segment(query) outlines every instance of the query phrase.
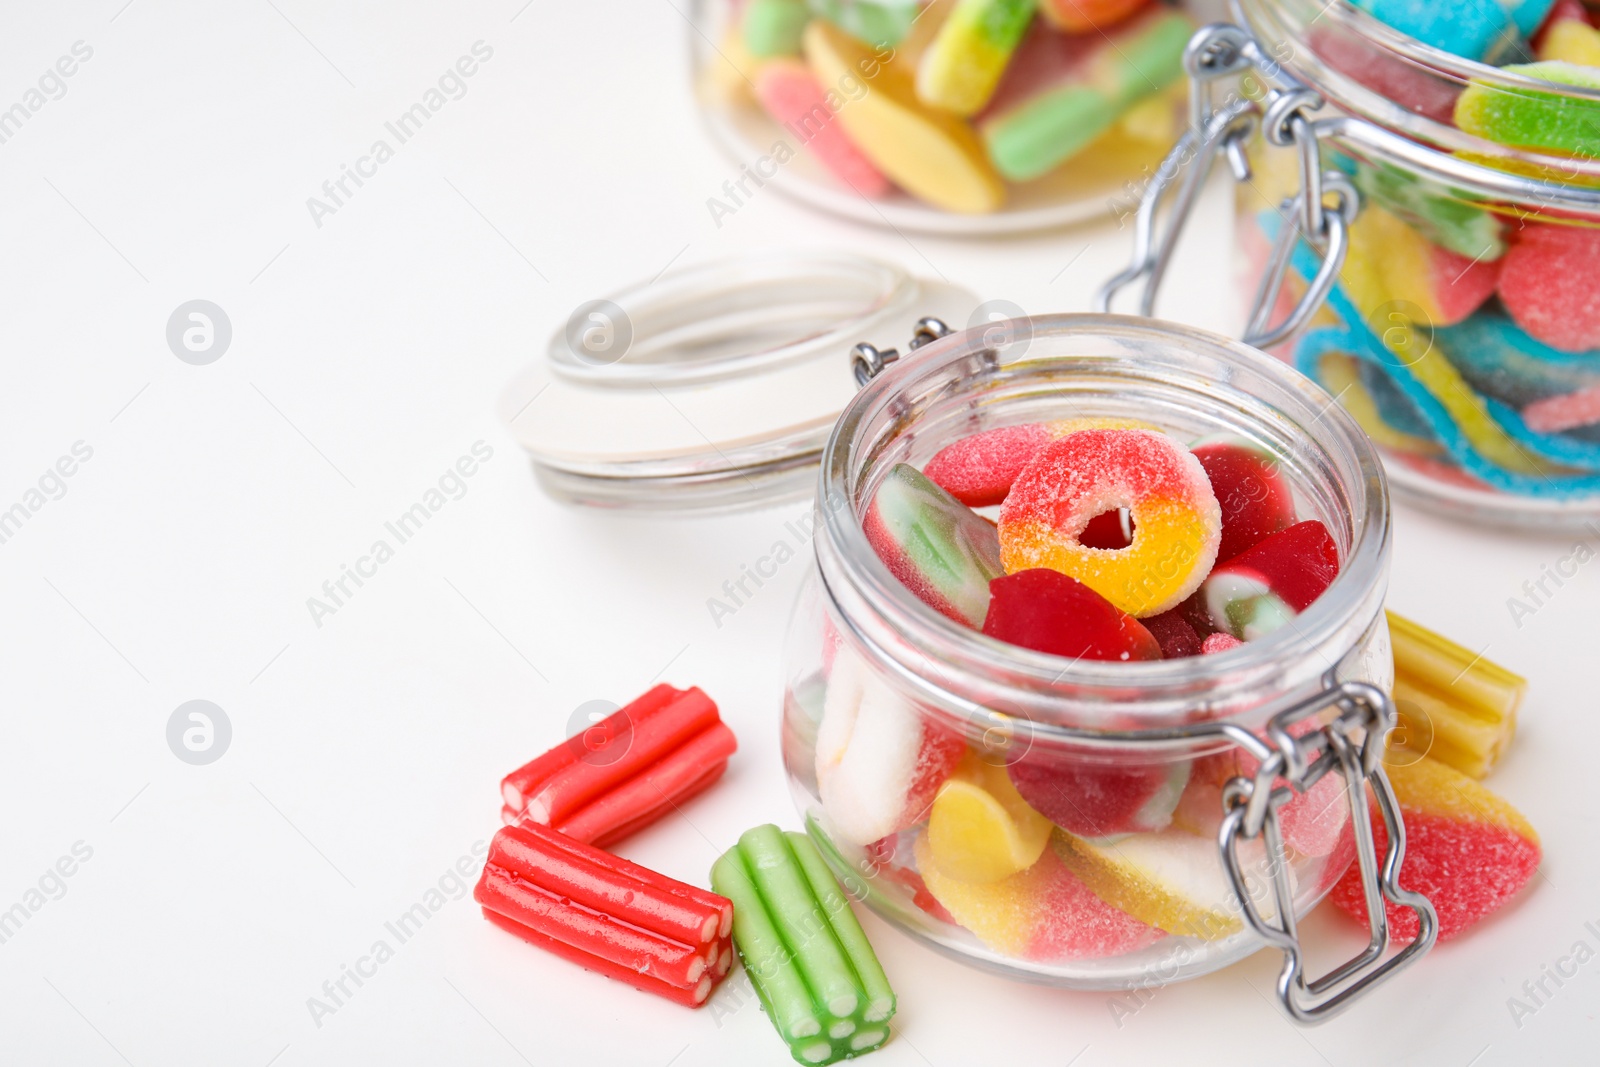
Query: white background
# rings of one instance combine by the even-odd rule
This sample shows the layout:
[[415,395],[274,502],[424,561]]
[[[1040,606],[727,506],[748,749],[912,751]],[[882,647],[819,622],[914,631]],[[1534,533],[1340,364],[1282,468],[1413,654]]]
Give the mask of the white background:
[[[801,506],[692,522],[567,511],[542,497],[491,405],[576,305],[676,263],[772,244],[847,246],[1039,311],[1087,309],[1089,290],[1122,260],[1125,235],[1110,226],[1024,240],[966,243],[864,231],[807,214],[768,190],[717,228],[704,203],[735,170],[701,136],[689,95],[683,1],[334,4],[328,0],[13,4],[0,45],[0,108],[12,104],[79,39],[94,55],[0,152],[0,508],[11,506],[80,439],[94,454],[1,550],[0,909],[19,901],[79,840],[94,853],[0,949],[0,1059],[9,1064],[623,1063],[649,1066],[789,1062],[754,1000],[725,988],[710,1010],[688,1012],[550,958],[485,924],[469,898],[451,900],[319,1028],[306,1002],[359,956],[497,826],[499,776],[564,736],[571,711],[588,699],[628,700],[658,677],[710,691],[742,743],[726,780],[677,818],[628,841],[626,855],[691,882],[750,824],[796,822],[777,759],[781,632],[805,564],[795,561],[719,630],[705,601],[774,542]],[[863,920],[902,999],[896,1035],[874,1064],[1075,1063],[1516,1064],[1591,1060],[1600,962],[1591,962],[1518,1028],[1506,1000],[1600,921],[1592,796],[1600,566],[1588,566],[1519,629],[1505,602],[1571,548],[1572,537],[1519,538],[1455,526],[1399,506],[1391,604],[1534,679],[1518,744],[1492,782],[1544,832],[1545,870],[1516,907],[1434,955],[1349,1016],[1319,1030],[1297,1031],[1268,1000],[1276,962],[1265,954],[1212,977],[1163,990],[1119,1027],[1107,996],[1017,986],[933,957],[870,916]],[[319,229],[305,203],[479,39],[494,52],[452,102]],[[319,629],[305,604],[480,439],[495,452],[449,505]],[[1175,287],[1172,312],[1226,328],[1225,198],[1217,196]],[[174,359],[163,334],[173,308],[197,297],[225,308],[235,335],[223,359],[199,368]],[[234,727],[231,748],[209,767],[180,763],[164,740],[169,714],[196,697],[220,704]],[[1311,939],[1331,957],[1343,919],[1312,920]]]

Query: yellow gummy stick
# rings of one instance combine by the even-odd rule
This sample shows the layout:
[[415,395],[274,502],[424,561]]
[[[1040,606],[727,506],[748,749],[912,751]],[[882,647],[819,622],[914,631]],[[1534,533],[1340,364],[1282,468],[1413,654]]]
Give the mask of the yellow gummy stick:
[[1482,779],[1492,770],[1514,737],[1517,712],[1526,691],[1527,681],[1501,666],[1391,611],[1388,616],[1396,670],[1395,698],[1405,743],[1472,777]]

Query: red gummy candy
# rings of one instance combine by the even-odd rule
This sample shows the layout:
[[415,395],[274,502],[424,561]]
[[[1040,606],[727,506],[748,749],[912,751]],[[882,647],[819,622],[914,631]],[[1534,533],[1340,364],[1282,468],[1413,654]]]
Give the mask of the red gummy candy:
[[1292,491],[1273,456],[1241,443],[1216,442],[1197,446],[1192,450],[1206,472],[1222,511],[1222,532],[1217,559],[1226,562],[1269,536],[1292,525],[1296,516]]
[[1346,30],[1315,30],[1311,36],[1311,49],[1331,67],[1382,97],[1418,114],[1446,125],[1454,125],[1454,105],[1462,90],[1460,86],[1450,84],[1438,75],[1421,68]]
[[1013,482],[1039,449],[1053,439],[1050,430],[1040,423],[996,428],[968,436],[945,447],[929,460],[923,471],[926,477],[970,508],[1002,504]]
[[1201,644],[1201,655],[1211,655],[1221,653],[1241,646],[1245,643],[1228,633],[1214,633],[1207,636]]
[[1214,568],[1201,590],[1215,627],[1245,641],[1262,636],[1281,625],[1285,618],[1303,612],[1327,589],[1339,572],[1338,547],[1321,521],[1308,520],[1272,535],[1238,556]]
[[1047,568],[1036,568],[997,578],[990,582],[991,600],[982,631],[987,635],[1025,648],[1071,658],[1101,660],[1160,660],[1161,645],[1141,623],[1074,578]]
[[1009,776],[1024,800],[1056,825],[1079,837],[1102,838],[1110,835],[1163,829],[1172,822],[1173,812],[1189,780],[1192,763],[1141,763],[1130,753],[1105,753],[1091,757],[1035,746],[1007,767]]
[[1185,616],[1184,609],[1181,605],[1164,613],[1140,620],[1145,627],[1158,641],[1164,659],[1184,658],[1199,655],[1202,649],[1202,637]]
[[1580,226],[1529,224],[1503,259],[1499,287],[1500,297],[1516,323],[1538,340],[1563,351],[1583,352],[1600,347],[1600,231]]
[[[1436,760],[1423,758],[1410,766],[1385,766],[1400,805],[1406,831],[1406,848],[1398,884],[1428,898],[1438,914],[1438,940],[1450,940],[1507,903],[1531,878],[1543,857],[1538,835],[1517,810],[1473,780]],[[1358,866],[1351,867],[1333,889],[1329,898],[1342,910],[1364,923],[1367,919]],[[1419,922],[1411,909],[1385,903],[1391,935],[1402,944],[1416,939]],[[1380,862],[1389,843],[1380,816],[1372,811],[1372,828]]]

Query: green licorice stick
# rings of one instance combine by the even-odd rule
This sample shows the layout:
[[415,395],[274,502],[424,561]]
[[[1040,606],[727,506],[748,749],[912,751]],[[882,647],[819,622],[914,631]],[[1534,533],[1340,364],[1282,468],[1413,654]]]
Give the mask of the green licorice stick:
[[853,1017],[861,1003],[859,983],[823,909],[783,832],[769,823],[747,831],[738,842],[751,877],[806,983],[829,1014],[837,1018]]
[[811,994],[791,960],[791,953],[773,923],[766,904],[749,875],[740,847],[736,845],[716,861],[710,874],[713,890],[734,903],[733,938],[758,994],[780,1034],[791,1045],[821,1033]]
[[834,935],[847,956],[866,998],[861,1017],[868,1023],[884,1023],[894,1014],[896,1003],[895,996],[877,958],[838,883],[812,841],[804,833],[790,832],[786,835],[795,858],[830,924]]

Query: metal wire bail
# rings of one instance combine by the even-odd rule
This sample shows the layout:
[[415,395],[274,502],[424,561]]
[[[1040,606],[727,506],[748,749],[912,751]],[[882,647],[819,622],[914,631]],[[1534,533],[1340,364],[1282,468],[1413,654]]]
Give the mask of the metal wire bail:
[[[1315,91],[1291,79],[1246,30],[1232,24],[1213,24],[1199,30],[1186,49],[1185,64],[1191,79],[1191,126],[1163,161],[1143,193],[1136,218],[1134,253],[1129,267],[1109,280],[1096,295],[1095,310],[1106,313],[1120,291],[1143,280],[1139,314],[1150,316],[1181,235],[1219,155],[1227,160],[1237,181],[1248,181],[1252,175],[1244,146],[1258,124],[1268,144],[1297,151],[1301,185],[1295,195],[1281,202],[1277,241],[1248,316],[1243,342],[1259,348],[1270,348],[1294,337],[1308,325],[1336,282],[1348,250],[1348,230],[1360,205],[1357,191],[1340,172],[1322,170],[1318,124],[1308,116],[1324,103]],[[1306,290],[1281,323],[1269,322],[1288,276],[1293,254],[1302,241],[1319,255],[1319,265]],[[1253,69],[1269,72],[1277,86],[1267,90],[1260,103],[1236,91],[1220,104],[1216,98],[1217,81]],[[1155,234],[1163,200],[1175,185],[1177,189],[1159,240]]]
[[[1224,789],[1225,814],[1217,841],[1229,880],[1249,927],[1285,955],[1276,990],[1290,1016],[1303,1024],[1321,1023],[1348,1008],[1357,998],[1428,952],[1437,937],[1437,917],[1431,904],[1421,895],[1399,888],[1398,875],[1405,851],[1405,834],[1396,799],[1381,763],[1384,736],[1395,722],[1395,709],[1389,697],[1368,683],[1341,683],[1273,718],[1267,727],[1265,745],[1254,737],[1250,749],[1268,749],[1254,778],[1234,777]],[[1320,978],[1307,980],[1294,911],[1294,891],[1277,811],[1296,793],[1308,790],[1327,773],[1339,773],[1344,779],[1369,927],[1367,948]],[[1274,907],[1269,918],[1253,902],[1240,852],[1243,842],[1263,838]],[[1411,909],[1418,917],[1419,931],[1414,942],[1385,960],[1390,938],[1384,901]],[[1367,789],[1372,789],[1389,843],[1380,867],[1369,818]],[[1322,728],[1295,738],[1289,728],[1335,706],[1341,714]],[[1289,787],[1274,784],[1282,777]]]

